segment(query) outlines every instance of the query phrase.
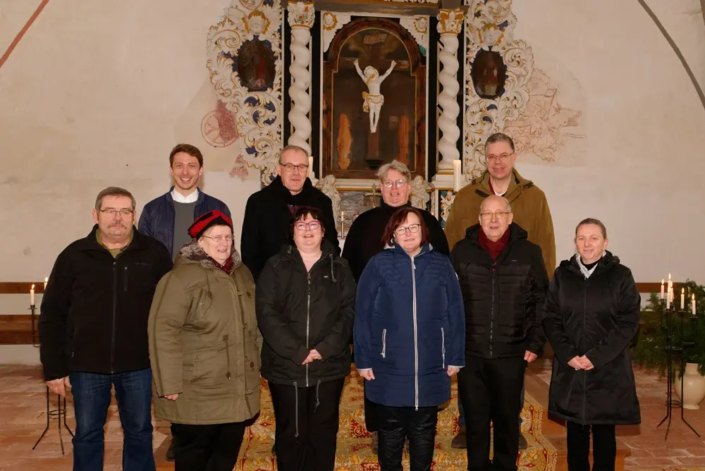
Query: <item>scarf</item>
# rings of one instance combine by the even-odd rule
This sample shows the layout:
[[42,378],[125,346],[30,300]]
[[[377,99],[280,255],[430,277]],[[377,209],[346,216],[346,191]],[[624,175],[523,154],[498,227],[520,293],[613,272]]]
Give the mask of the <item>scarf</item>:
[[488,238],[482,229],[480,229],[478,239],[479,244],[483,248],[488,252],[494,262],[509,243],[510,230],[508,228],[505,232],[497,241],[493,241]]
[[214,266],[223,271],[227,274],[230,275],[232,272],[234,267],[234,263],[232,257],[229,257],[224,264],[221,265],[221,264],[214,259],[212,257],[208,256],[208,260],[210,260],[214,265]]
[[[588,269],[583,263],[582,261],[579,253],[575,253],[575,258],[578,264],[579,268],[585,279],[588,279],[593,273],[597,267],[599,261],[592,266],[592,268]],[[601,257],[604,257],[605,254],[604,251]]]

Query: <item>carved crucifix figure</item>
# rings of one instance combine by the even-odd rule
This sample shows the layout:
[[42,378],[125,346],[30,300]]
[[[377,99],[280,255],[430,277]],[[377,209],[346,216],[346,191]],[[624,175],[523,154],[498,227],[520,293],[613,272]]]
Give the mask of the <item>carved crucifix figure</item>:
[[384,98],[380,91],[382,82],[391,74],[396,64],[393,59],[390,66],[384,75],[380,76],[378,70],[371,66],[365,67],[364,74],[359,65],[358,59],[354,59],[354,64],[358,74],[366,84],[368,88],[368,92],[363,92],[363,111],[369,113],[370,121],[370,132],[375,134],[377,127],[381,108],[384,103]]

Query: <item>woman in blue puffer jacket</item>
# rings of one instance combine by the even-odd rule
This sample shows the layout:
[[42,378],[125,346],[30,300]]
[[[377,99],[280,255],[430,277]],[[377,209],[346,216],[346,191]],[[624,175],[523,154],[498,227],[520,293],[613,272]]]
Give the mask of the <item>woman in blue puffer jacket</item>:
[[365,392],[367,399],[378,405],[380,423],[378,456],[382,471],[400,469],[404,441],[408,436],[411,471],[429,470],[432,463],[438,406],[450,399],[450,379],[464,364],[465,323],[462,297],[457,277],[449,260],[445,255],[435,252],[429,243],[429,236],[421,212],[411,207],[402,207],[391,217],[384,234],[384,241],[388,248],[370,259],[358,284],[354,333],[354,351],[356,368],[366,381]]

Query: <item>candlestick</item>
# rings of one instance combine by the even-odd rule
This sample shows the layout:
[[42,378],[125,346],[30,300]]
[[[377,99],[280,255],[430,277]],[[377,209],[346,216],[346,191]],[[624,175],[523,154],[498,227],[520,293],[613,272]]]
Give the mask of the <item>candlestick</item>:
[[692,294],[691,308],[692,316],[695,317],[696,315],[696,303],[695,294]]
[[685,306],[685,303],[684,298],[685,300],[684,288],[682,288],[681,295],[681,299],[680,297],[681,303],[680,309],[683,310]]
[[44,286],[44,290],[46,290],[47,285],[48,281],[48,277],[45,277]]
[[662,280],[660,294],[660,299],[663,300],[665,299],[665,281],[663,278]]
[[344,211],[341,211],[341,218],[340,216],[341,222],[341,237],[345,238],[344,237]]
[[458,158],[453,161],[454,170],[453,171],[453,175],[454,191],[457,192],[461,189],[461,162]]
[[33,283],[30,290],[30,306],[35,306],[35,286]]

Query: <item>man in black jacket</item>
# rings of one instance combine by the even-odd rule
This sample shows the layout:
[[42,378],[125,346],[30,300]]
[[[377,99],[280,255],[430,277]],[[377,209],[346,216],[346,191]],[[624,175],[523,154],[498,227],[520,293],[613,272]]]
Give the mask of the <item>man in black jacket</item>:
[[330,199],[324,194],[313,186],[307,177],[308,165],[308,156],[305,150],[297,146],[289,145],[282,150],[276,169],[279,175],[270,185],[250,196],[247,203],[243,222],[241,248],[243,262],[249,269],[256,281],[268,259],[277,254],[281,248],[289,239],[289,227],[296,209],[302,206],[314,207],[321,210],[326,239],[332,243],[335,251],[339,254],[339,243]]
[[[411,173],[406,165],[395,160],[379,168],[378,175],[380,182],[379,187],[382,197],[382,206],[361,213],[354,221],[346,237],[342,257],[347,259],[354,277],[357,283],[368,262],[372,257],[384,249],[383,234],[387,224],[396,210],[401,207],[408,205],[411,191]],[[431,245],[439,252],[448,255],[450,251],[445,234],[437,218],[427,211],[421,210],[426,226],[429,231]],[[377,450],[377,433],[379,429],[379,422],[375,408],[375,404],[365,398],[364,404],[365,410],[365,422],[367,430],[372,434],[372,446],[375,454]]]
[[[528,241],[526,231],[512,222],[513,216],[509,202],[501,196],[490,196],[484,200],[480,208],[479,223],[467,229],[465,238],[456,244],[450,257],[458,275],[465,303],[466,321],[466,365],[458,375],[459,395],[468,418],[467,429],[468,470],[483,470],[490,469],[515,470],[518,450],[519,424],[516,419],[521,409],[520,398],[526,366],[537,358],[542,351],[545,339],[540,323],[546,286],[548,279],[540,247]],[[490,435],[490,421],[494,431],[494,456],[492,464],[489,459]]]
[[76,420],[76,434],[73,440],[74,452],[74,470],[99,470],[103,468],[104,440],[104,427],[113,384],[116,394],[124,435],[123,469],[146,471],[155,469],[152,447],[151,404],[151,374],[148,347],[147,320],[157,282],[171,269],[171,257],[162,243],[135,230],[135,200],[129,192],[121,188],[109,187],[99,193],[93,212],[95,225],[88,236],[69,245],[58,257],[51,273],[43,299],[38,327],[41,342],[40,355],[48,388],[54,393],[66,397],[66,387],[72,387]]

